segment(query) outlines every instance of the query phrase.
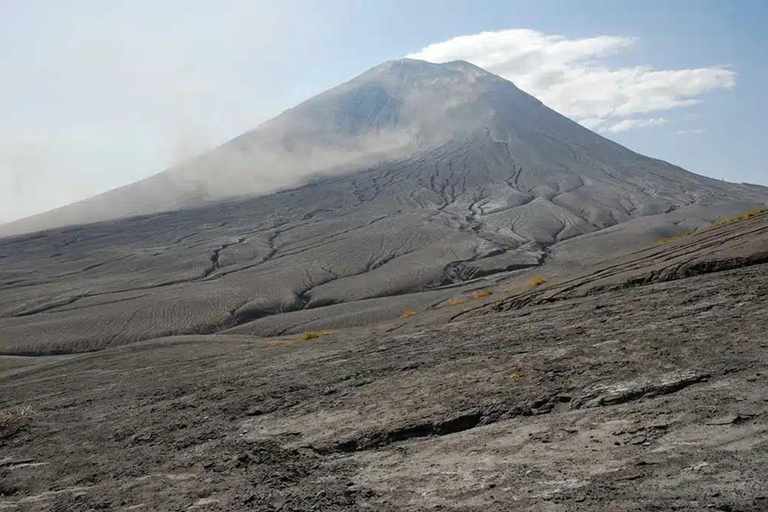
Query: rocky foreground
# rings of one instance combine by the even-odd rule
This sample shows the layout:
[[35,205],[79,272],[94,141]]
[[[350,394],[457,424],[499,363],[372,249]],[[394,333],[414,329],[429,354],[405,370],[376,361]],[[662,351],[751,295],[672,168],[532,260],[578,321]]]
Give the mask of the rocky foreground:
[[40,357],[4,356],[0,363],[0,510],[385,510],[486,510],[601,511],[679,510],[768,511],[768,214],[677,240],[589,270],[581,276],[556,277],[530,291],[496,289],[493,295],[367,328],[334,332],[304,341],[301,337],[266,338],[229,334],[164,338],[87,354]]

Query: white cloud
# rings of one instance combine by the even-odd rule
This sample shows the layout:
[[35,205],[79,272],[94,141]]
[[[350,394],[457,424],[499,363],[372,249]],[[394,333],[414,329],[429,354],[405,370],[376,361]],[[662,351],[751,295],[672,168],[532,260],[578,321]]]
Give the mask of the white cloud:
[[547,35],[537,31],[524,29],[511,29],[458,37],[442,42],[429,45],[407,57],[435,62],[443,62],[460,59],[471,62],[511,81],[549,106],[589,128],[615,132],[642,126],[662,124],[633,119],[632,116],[645,115],[698,104],[702,94],[712,91],[730,89],[735,85],[737,73],[721,67],[667,70],[656,70],[648,66],[620,67],[611,66],[604,61],[606,57],[622,51],[634,44],[635,39],[626,37],[602,36],[580,39],[571,39],[557,35]]
[[616,133],[627,131],[631,129],[639,127],[658,126],[666,123],[666,118],[649,118],[647,119],[624,119],[605,128],[604,129],[609,132]]
[[698,135],[704,133],[704,129],[684,129],[682,130],[678,130],[677,133],[679,135]]

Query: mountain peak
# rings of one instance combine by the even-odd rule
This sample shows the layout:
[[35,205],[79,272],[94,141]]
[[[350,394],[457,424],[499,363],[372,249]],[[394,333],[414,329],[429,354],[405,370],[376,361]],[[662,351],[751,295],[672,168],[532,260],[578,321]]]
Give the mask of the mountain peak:
[[360,76],[365,77],[390,75],[405,76],[422,76],[464,78],[474,80],[480,77],[486,77],[498,80],[505,80],[475,65],[463,60],[455,60],[442,63],[437,63],[406,57],[397,59],[389,60],[377,66]]
[[[678,205],[658,200],[656,193],[642,199],[651,206],[630,208],[630,213],[615,205],[639,204],[635,190],[669,189],[670,184],[656,185],[657,176],[692,179],[691,191],[705,178],[692,178],[686,173],[667,164],[651,163],[558,114],[506,80],[463,60],[435,63],[409,58],[386,61],[353,79],[312,98],[194,160],[147,179],[47,214],[3,227],[6,233],[175,209],[236,196],[262,194],[296,185],[313,175],[368,169],[390,162],[438,154],[450,147],[460,147],[450,164],[467,167],[460,180],[506,182],[488,200],[514,204],[538,196],[546,200],[559,195],[558,202],[575,201],[570,207],[579,211],[588,209],[576,203],[593,204],[583,183],[593,183],[590,193],[604,194],[599,184],[614,177],[622,183],[605,185],[611,191],[620,190],[608,203],[595,206],[595,218],[587,216],[574,232],[609,224],[612,219],[627,218],[639,211],[656,213]],[[427,194],[432,202],[457,203],[456,209],[467,208],[458,198],[445,196],[445,185],[424,191],[422,180],[410,184],[416,191],[401,191]],[[565,216],[558,209],[552,220]],[[526,233],[519,240],[536,238]],[[421,178],[435,184],[435,177]],[[475,163],[467,164],[470,152]],[[680,194],[670,192],[677,202]],[[558,219],[550,222],[560,227]]]

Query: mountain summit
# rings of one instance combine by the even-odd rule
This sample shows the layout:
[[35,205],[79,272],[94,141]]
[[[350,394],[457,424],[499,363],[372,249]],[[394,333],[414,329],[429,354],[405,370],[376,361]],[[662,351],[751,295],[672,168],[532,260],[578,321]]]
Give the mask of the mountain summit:
[[[0,333],[7,351],[23,350],[12,341],[35,339],[41,353],[85,350],[168,334],[218,331],[224,327],[271,335],[319,324],[326,327],[357,325],[401,312],[408,300],[433,300],[474,279],[501,279],[516,271],[546,265],[559,268],[593,262],[761,205],[768,199],[768,189],[708,179],[668,163],[637,154],[563,117],[509,82],[463,61],[435,64],[405,59],[388,62],[313,98],[187,164],[81,202],[2,227],[6,234],[141,214],[154,214],[0,240],[3,263],[0,308]],[[417,291],[434,295],[412,298]]]
[[[478,151],[498,152],[504,146],[498,170],[471,168],[472,174],[496,175],[505,182],[514,166],[522,167],[513,188],[525,195],[544,197],[572,191],[588,177],[587,189],[594,187],[612,195],[606,187],[636,187],[622,196],[638,196],[638,205],[606,203],[607,208],[588,208],[598,227],[630,218],[629,210],[642,214],[657,213],[691,200],[677,186],[657,180],[685,180],[689,191],[701,186],[724,188],[714,181],[699,177],[663,163],[642,158],[555,113],[511,83],[463,60],[437,64],[410,59],[400,59],[386,62],[341,85],[308,100],[252,130],[187,163],[140,181],[59,209],[0,227],[0,234],[11,234],[196,206],[230,197],[269,193],[301,183],[312,176],[347,173],[429,152],[441,147],[466,144],[466,155],[478,159]],[[611,219],[608,210],[614,210],[618,216]],[[576,200],[584,199],[586,194],[578,192]]]

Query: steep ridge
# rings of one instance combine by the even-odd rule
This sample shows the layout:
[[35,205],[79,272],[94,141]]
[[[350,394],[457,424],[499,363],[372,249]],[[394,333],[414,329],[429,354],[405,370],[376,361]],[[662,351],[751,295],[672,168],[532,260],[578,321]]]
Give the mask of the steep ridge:
[[[289,111],[189,164],[65,209],[5,227],[6,231],[95,218],[95,212],[108,211],[117,216],[180,206],[184,209],[0,239],[0,351],[7,353],[53,353],[92,350],[163,335],[214,332],[282,313],[371,299],[411,294],[540,265],[578,266],[647,245],[661,237],[705,226],[723,217],[754,208],[768,200],[768,189],[728,183],[699,176],[667,163],[644,157],[593,133],[553,111],[504,80],[462,61],[439,65],[403,59],[386,63]],[[289,172],[324,171],[304,186],[257,197],[221,200],[237,192],[255,192],[265,175],[262,166],[273,168],[271,186],[287,185]],[[340,312],[344,326],[381,320],[381,313]]]
[[546,285],[511,294],[499,300],[474,310],[466,311],[471,315],[514,310],[533,305],[540,305],[575,298],[590,296],[610,291],[687,278],[704,274],[768,263],[768,210],[750,217],[724,226],[714,226],[668,242],[654,245],[645,249],[592,265],[571,275],[555,276],[547,281]]

